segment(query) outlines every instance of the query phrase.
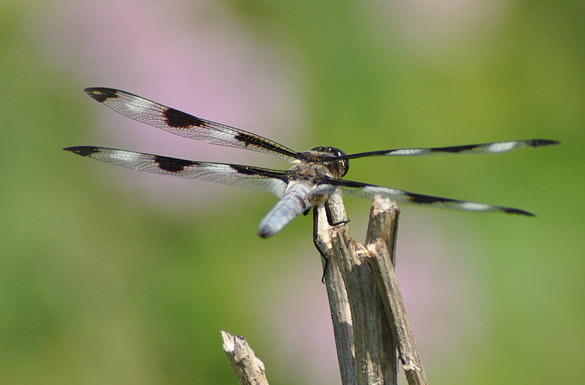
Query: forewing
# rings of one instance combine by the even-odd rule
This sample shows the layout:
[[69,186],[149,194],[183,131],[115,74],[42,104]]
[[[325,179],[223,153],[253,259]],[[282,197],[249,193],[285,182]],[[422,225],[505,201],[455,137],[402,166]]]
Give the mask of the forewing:
[[318,186],[313,192],[313,194],[329,194],[337,187],[341,189],[344,196],[348,196],[358,198],[371,198],[377,195],[389,198],[398,203],[404,203],[433,206],[443,208],[458,210],[480,212],[502,212],[510,214],[517,214],[521,215],[534,216],[532,213],[519,209],[476,202],[458,200],[427,195],[414,193],[387,187],[368,184],[347,180],[331,179],[327,179],[324,183]]
[[85,157],[89,157],[100,161],[140,171],[158,174],[175,176],[190,179],[199,179],[227,185],[243,187],[270,192],[279,197],[283,195],[287,185],[286,173],[282,171],[242,165],[193,161],[137,152],[100,147],[86,146],[71,147],[63,149]]
[[417,148],[409,148],[374,151],[346,155],[341,157],[343,159],[352,159],[375,156],[417,156],[434,155],[457,154],[468,154],[472,153],[479,154],[494,154],[501,153],[524,147],[539,147],[560,144],[558,141],[545,139],[532,139],[526,140],[486,143],[443,147]]
[[226,125],[203,119],[124,91],[108,88],[88,88],[84,91],[95,100],[109,107],[115,111],[130,118],[177,135],[220,145],[246,149],[270,154],[290,162],[297,158],[297,153],[293,150],[273,141],[258,135]]

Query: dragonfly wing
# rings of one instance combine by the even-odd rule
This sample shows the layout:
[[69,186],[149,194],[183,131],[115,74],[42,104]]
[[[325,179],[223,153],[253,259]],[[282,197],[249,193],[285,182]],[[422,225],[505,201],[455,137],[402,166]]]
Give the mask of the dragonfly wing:
[[417,156],[434,155],[457,154],[494,154],[506,152],[519,148],[526,147],[539,147],[560,144],[558,141],[545,139],[532,139],[528,140],[510,141],[453,146],[422,148],[408,148],[384,150],[359,153],[341,156],[341,159],[352,159],[375,156]]
[[276,142],[258,135],[230,126],[197,117],[133,94],[120,90],[108,88],[88,88],[84,91],[92,98],[119,113],[130,118],[149,125],[177,135],[221,145],[251,150],[270,154],[290,162],[297,159],[297,152]]
[[71,147],[63,149],[79,155],[123,167],[156,174],[169,175],[190,179],[199,179],[223,184],[248,188],[270,192],[279,197],[283,195],[286,189],[288,179],[284,171],[242,165],[222,163],[194,161],[137,152],[101,147],[84,146]]
[[443,208],[466,211],[483,212],[500,212],[530,216],[535,216],[532,213],[519,209],[476,202],[459,200],[428,195],[413,193],[402,190],[352,181],[336,179],[329,179],[314,190],[318,193],[321,190],[325,192],[330,191],[335,187],[340,188],[345,196],[360,198],[371,198],[377,195],[387,197],[398,203],[404,203],[433,206]]

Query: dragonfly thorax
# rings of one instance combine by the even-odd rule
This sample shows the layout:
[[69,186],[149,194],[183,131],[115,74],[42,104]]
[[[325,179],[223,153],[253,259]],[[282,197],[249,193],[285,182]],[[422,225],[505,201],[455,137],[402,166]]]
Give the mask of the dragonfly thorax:
[[341,157],[346,155],[343,151],[337,148],[329,146],[320,146],[314,148],[310,151],[305,153],[307,156],[307,161],[312,162],[310,161],[316,162],[323,163],[336,178],[340,178],[346,175],[349,169],[349,161],[346,159],[341,159],[337,161],[328,161],[324,162],[324,159]]

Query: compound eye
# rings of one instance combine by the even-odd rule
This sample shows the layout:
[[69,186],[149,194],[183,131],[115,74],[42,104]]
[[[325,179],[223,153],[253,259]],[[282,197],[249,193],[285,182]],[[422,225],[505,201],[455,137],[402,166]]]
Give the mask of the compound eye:
[[[341,161],[342,173],[342,177],[346,175],[348,173],[349,169],[349,161],[346,159],[345,159]],[[345,155],[343,152],[341,153],[344,155]],[[341,154],[340,156],[342,156]]]
[[340,157],[346,155],[343,151],[337,148],[333,147],[328,147],[327,150],[330,153],[338,157]]

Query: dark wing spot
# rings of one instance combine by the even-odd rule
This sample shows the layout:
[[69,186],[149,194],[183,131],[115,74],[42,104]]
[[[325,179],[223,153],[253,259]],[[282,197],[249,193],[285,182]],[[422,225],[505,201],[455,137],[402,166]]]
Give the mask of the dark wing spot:
[[197,117],[187,114],[183,112],[169,107],[163,111],[163,115],[165,119],[167,124],[171,127],[180,129],[189,128],[197,126],[199,127],[203,126],[203,121]]
[[162,170],[173,173],[178,173],[183,171],[185,167],[199,164],[198,162],[179,159],[166,157],[162,156],[154,156],[154,160],[158,165],[158,167]]
[[471,151],[475,148],[479,146],[477,145],[464,145],[462,146],[456,146],[442,147],[436,150],[438,152],[456,153],[464,151]]
[[243,165],[231,164],[229,166],[234,170],[240,174],[247,175],[256,175],[262,177],[278,179],[287,182],[288,178],[285,171],[275,170]]
[[538,147],[543,146],[560,144],[560,142],[555,140],[536,139],[530,141],[530,145],[534,147]]
[[63,150],[72,152],[78,155],[86,157],[86,156],[90,156],[100,151],[101,150],[97,147],[87,146],[80,146],[76,147],[68,147],[63,149]]
[[241,142],[243,142],[246,147],[251,144],[256,144],[257,141],[255,137],[244,133],[239,133],[238,135],[233,138]]
[[450,199],[446,198],[436,197],[422,194],[418,194],[408,193],[407,196],[410,201],[416,203],[429,204],[440,203],[451,202],[455,202],[455,200]]
[[528,212],[524,210],[513,208],[506,208],[503,210],[505,213],[512,214],[516,214],[528,216],[535,216],[535,214]]
[[117,98],[118,94],[116,90],[108,88],[86,88],[84,91],[92,98],[97,101],[101,103],[103,103],[107,100],[111,98]]
[[300,154],[284,146],[263,137],[243,132],[237,132],[239,133],[232,138],[244,144],[244,147],[252,146],[257,149],[264,149],[270,152],[272,152],[285,155],[286,157],[295,158],[299,159]]
[[259,138],[253,135],[247,134],[242,132],[234,137],[234,139],[244,143],[246,147],[250,145],[265,149],[279,153],[284,153],[282,148],[269,141],[264,138]]
[[243,165],[237,165],[233,164],[235,165],[230,165],[230,167],[239,173],[245,175],[256,175],[257,173],[257,171],[253,171],[251,167]]
[[251,145],[257,148],[262,148],[276,153],[283,154],[290,157],[295,158],[299,157],[297,153],[279,144],[262,137],[261,137],[241,132],[233,138],[236,140],[244,143],[245,147]]

